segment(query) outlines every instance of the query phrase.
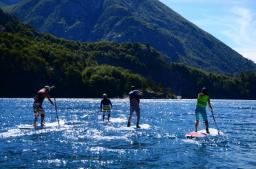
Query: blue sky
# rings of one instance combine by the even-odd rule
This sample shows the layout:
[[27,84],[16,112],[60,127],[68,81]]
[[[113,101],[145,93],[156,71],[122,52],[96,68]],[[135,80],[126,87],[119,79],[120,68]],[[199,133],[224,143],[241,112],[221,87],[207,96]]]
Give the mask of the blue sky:
[[204,30],[208,32],[232,48],[241,54],[245,57],[251,59],[256,63],[256,0],[159,0],[178,13]]

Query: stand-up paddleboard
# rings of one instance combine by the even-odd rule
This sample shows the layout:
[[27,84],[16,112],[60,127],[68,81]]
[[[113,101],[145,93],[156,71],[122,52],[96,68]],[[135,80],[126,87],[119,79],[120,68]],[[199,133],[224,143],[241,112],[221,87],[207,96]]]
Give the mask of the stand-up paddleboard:
[[14,128],[9,129],[6,131],[0,132],[0,138],[18,137],[21,136],[28,135],[26,136],[35,134],[51,132],[64,130],[68,128],[67,124],[66,126],[64,120],[62,120],[60,121],[61,127],[59,127],[58,122],[46,122],[44,127],[40,127],[40,124],[38,124],[38,128],[37,126],[36,130],[32,124],[22,124],[15,126],[14,127]]
[[[38,130],[45,129],[58,128],[59,126],[58,122],[46,122],[44,126],[40,126],[40,125],[35,128],[33,125],[29,124],[23,124],[18,126],[19,129],[24,130],[31,130],[33,129]],[[61,124],[64,125],[64,121],[60,121]]]
[[36,128],[32,125],[24,125],[22,126],[18,126],[18,128],[22,130],[22,129],[25,130],[30,130],[34,129],[37,130],[50,128],[52,127],[46,126],[37,126]]
[[223,135],[223,132],[222,132],[218,130],[213,128],[209,128],[209,133],[210,131],[209,135],[204,128],[204,130],[196,131],[198,132],[193,131],[186,134],[185,137],[188,138],[200,138],[210,136],[214,136]]
[[149,129],[150,127],[150,125],[148,124],[140,124],[140,128],[136,128],[138,127],[136,125],[132,125],[132,126],[126,128],[138,129]]

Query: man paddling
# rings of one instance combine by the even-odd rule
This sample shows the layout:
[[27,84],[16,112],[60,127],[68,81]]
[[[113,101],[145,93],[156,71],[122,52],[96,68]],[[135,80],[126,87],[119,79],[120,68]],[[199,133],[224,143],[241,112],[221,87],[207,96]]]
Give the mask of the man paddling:
[[44,119],[45,115],[44,114],[44,110],[42,106],[42,104],[45,98],[47,98],[52,105],[54,105],[53,101],[50,99],[49,92],[55,87],[53,86],[44,86],[43,88],[39,90],[34,98],[33,108],[34,112],[34,126],[36,129],[37,125],[37,119],[39,116],[40,114],[41,118],[41,125],[43,128],[44,124]]
[[140,98],[142,95],[142,91],[141,93],[138,89],[137,91],[134,85],[133,87],[132,85],[131,90],[129,93],[130,105],[130,115],[129,115],[127,127],[130,127],[131,125],[131,121],[133,112],[136,112],[137,122],[136,127],[139,128],[140,128],[139,124],[140,118],[140,105],[139,107],[140,102]]
[[112,104],[106,93],[103,93],[103,99],[101,101],[100,108],[103,113],[103,122],[105,118],[105,117],[106,113],[108,117],[108,122],[110,119],[110,113],[112,108]]
[[199,114],[201,114],[205,123],[206,131],[209,135],[210,131],[209,133],[209,126],[207,116],[206,110],[207,102],[212,112],[212,107],[210,102],[210,98],[209,98],[207,89],[205,87],[203,88],[202,88],[200,92],[198,94],[197,103],[195,112],[196,120],[195,125],[195,129],[196,133],[198,131],[199,119]]

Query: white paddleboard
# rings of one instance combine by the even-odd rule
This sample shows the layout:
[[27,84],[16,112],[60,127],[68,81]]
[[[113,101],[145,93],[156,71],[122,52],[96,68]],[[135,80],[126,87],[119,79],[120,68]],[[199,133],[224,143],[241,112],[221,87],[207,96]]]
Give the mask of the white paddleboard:
[[34,129],[34,126],[32,125],[19,125],[18,128],[21,129],[27,130]]
[[25,126],[20,126],[17,128],[25,130],[30,130],[34,129],[37,130],[50,128],[52,127],[46,126],[37,126],[36,128],[32,125],[23,125]]
[[193,131],[186,134],[185,137],[188,138],[200,138],[210,136],[216,136],[223,135],[224,133],[218,130],[213,128],[209,128],[209,133],[210,131],[209,135],[204,128],[204,130],[196,131],[198,132]]
[[[22,124],[17,127],[22,130],[22,129],[25,130],[29,130],[36,129],[34,130],[47,129],[54,128],[59,127],[59,126],[58,122],[48,122],[50,123],[45,123],[45,124],[44,126],[40,126],[40,125],[35,128],[33,125],[29,124]],[[60,125],[64,125],[65,124],[64,121],[60,121]]]
[[132,125],[132,126],[126,128],[140,129],[149,129],[150,127],[150,125],[148,124],[140,124],[140,128],[136,128],[138,127],[136,125]]
[[59,128],[58,122],[47,122],[43,128],[39,126],[35,129],[33,125],[31,124],[21,124],[13,128],[3,132],[0,132],[0,138],[4,138],[17,137],[27,135],[32,135],[38,132],[36,132],[37,130],[41,131],[37,133],[45,133],[55,131],[65,130],[68,126],[65,125],[65,121],[64,120],[60,120],[60,126]]

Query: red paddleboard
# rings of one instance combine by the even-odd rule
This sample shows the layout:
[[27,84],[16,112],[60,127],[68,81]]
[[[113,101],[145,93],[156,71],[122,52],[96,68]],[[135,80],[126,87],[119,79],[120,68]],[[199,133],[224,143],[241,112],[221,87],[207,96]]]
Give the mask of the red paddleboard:
[[188,138],[199,138],[209,136],[214,136],[223,135],[223,134],[222,132],[217,130],[218,129],[209,128],[209,130],[210,134],[208,134],[207,135],[206,130],[201,130],[196,132],[194,131],[190,132],[185,135],[187,139]]
[[197,132],[193,131],[194,132],[187,133],[185,136],[188,138],[203,137],[207,136],[207,134],[205,133]]

